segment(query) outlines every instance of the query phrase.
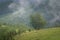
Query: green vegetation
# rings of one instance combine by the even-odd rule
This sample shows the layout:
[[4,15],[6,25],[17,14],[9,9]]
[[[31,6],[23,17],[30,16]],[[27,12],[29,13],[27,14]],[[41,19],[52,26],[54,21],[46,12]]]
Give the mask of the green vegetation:
[[8,23],[0,22],[0,40],[60,40],[60,28],[57,28],[57,25],[56,28],[49,28],[45,29],[46,22],[42,16],[38,13],[39,14],[32,14],[30,17],[32,27],[30,27],[27,25],[23,23],[18,24],[20,23],[16,24],[18,23],[14,24],[13,24],[11,23],[12,24]]
[[15,40],[60,40],[60,28],[48,28],[50,29],[45,29],[37,30],[29,32],[23,33],[20,35],[15,36]]
[[1,23],[0,26],[0,40],[60,40],[60,26],[59,28],[55,27],[57,28],[52,28],[44,29],[46,28],[38,30],[34,30],[31,28],[23,24],[9,25],[11,24]]
[[37,14],[32,14],[30,18],[31,18],[31,22],[32,26],[36,29],[39,29],[44,28],[45,24],[46,26],[46,21],[44,19],[40,14],[41,13],[35,13]]
[[14,40],[14,36],[19,35],[24,32],[26,32],[26,30],[33,30],[31,29],[25,25],[23,24],[17,25],[19,24],[13,25],[8,24],[4,23],[1,23],[0,26],[0,40]]

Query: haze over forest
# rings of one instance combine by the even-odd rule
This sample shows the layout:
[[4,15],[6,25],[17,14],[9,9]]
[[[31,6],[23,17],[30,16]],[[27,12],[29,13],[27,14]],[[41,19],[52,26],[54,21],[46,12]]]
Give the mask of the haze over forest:
[[42,15],[47,22],[47,25],[50,25],[48,26],[52,25],[52,26],[56,24],[54,23],[60,24],[60,0],[0,0],[0,20],[1,22],[14,23],[12,24],[17,23],[24,23],[28,25],[30,25],[30,15],[34,14],[35,13],[40,13],[40,15]]

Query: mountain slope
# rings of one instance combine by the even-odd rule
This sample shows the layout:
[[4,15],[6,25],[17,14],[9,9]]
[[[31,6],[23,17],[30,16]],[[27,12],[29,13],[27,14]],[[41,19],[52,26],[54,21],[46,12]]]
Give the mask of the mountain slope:
[[[23,22],[27,24],[29,24],[30,21],[29,16],[34,13],[39,13],[43,15],[47,22],[47,25],[51,26],[49,25],[55,25],[56,21],[58,24],[57,20],[58,21],[60,22],[60,0],[13,0],[13,2],[9,1],[6,1],[2,3],[1,4],[0,6],[4,8],[0,8],[1,12],[0,13],[0,18],[1,16],[0,20],[2,21],[6,21],[10,23],[13,22],[14,23]],[[6,2],[6,3],[5,4],[5,2]],[[8,14],[8,15],[7,16],[7,14]],[[3,15],[3,16],[2,17],[2,15]],[[23,21],[20,21],[21,20]],[[16,22],[17,21],[19,22]],[[59,24],[60,24],[60,23],[59,22]]]

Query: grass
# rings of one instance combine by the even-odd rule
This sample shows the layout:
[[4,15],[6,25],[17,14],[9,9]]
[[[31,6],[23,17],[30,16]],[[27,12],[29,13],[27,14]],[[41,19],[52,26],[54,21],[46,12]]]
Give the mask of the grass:
[[51,28],[47,29],[36,30],[29,32],[23,33],[20,35],[15,36],[15,40],[60,40],[60,28]]

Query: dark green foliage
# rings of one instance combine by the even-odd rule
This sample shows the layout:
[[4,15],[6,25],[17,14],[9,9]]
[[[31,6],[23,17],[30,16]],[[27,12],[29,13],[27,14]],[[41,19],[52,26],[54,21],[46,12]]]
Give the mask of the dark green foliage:
[[30,32],[31,32],[31,29],[27,30]]
[[0,40],[14,40],[14,36],[19,35],[29,29],[26,25],[22,24],[21,25],[17,24],[16,25],[12,25],[5,23],[1,23],[0,26]]
[[42,16],[38,13],[37,13],[33,15],[31,15],[31,23],[34,28],[37,29],[43,28],[46,24],[46,22]]
[[18,34],[16,32],[15,30],[11,28],[11,29],[7,27],[3,27],[5,28],[1,27],[0,30],[0,39],[3,40],[13,40],[13,37]]

